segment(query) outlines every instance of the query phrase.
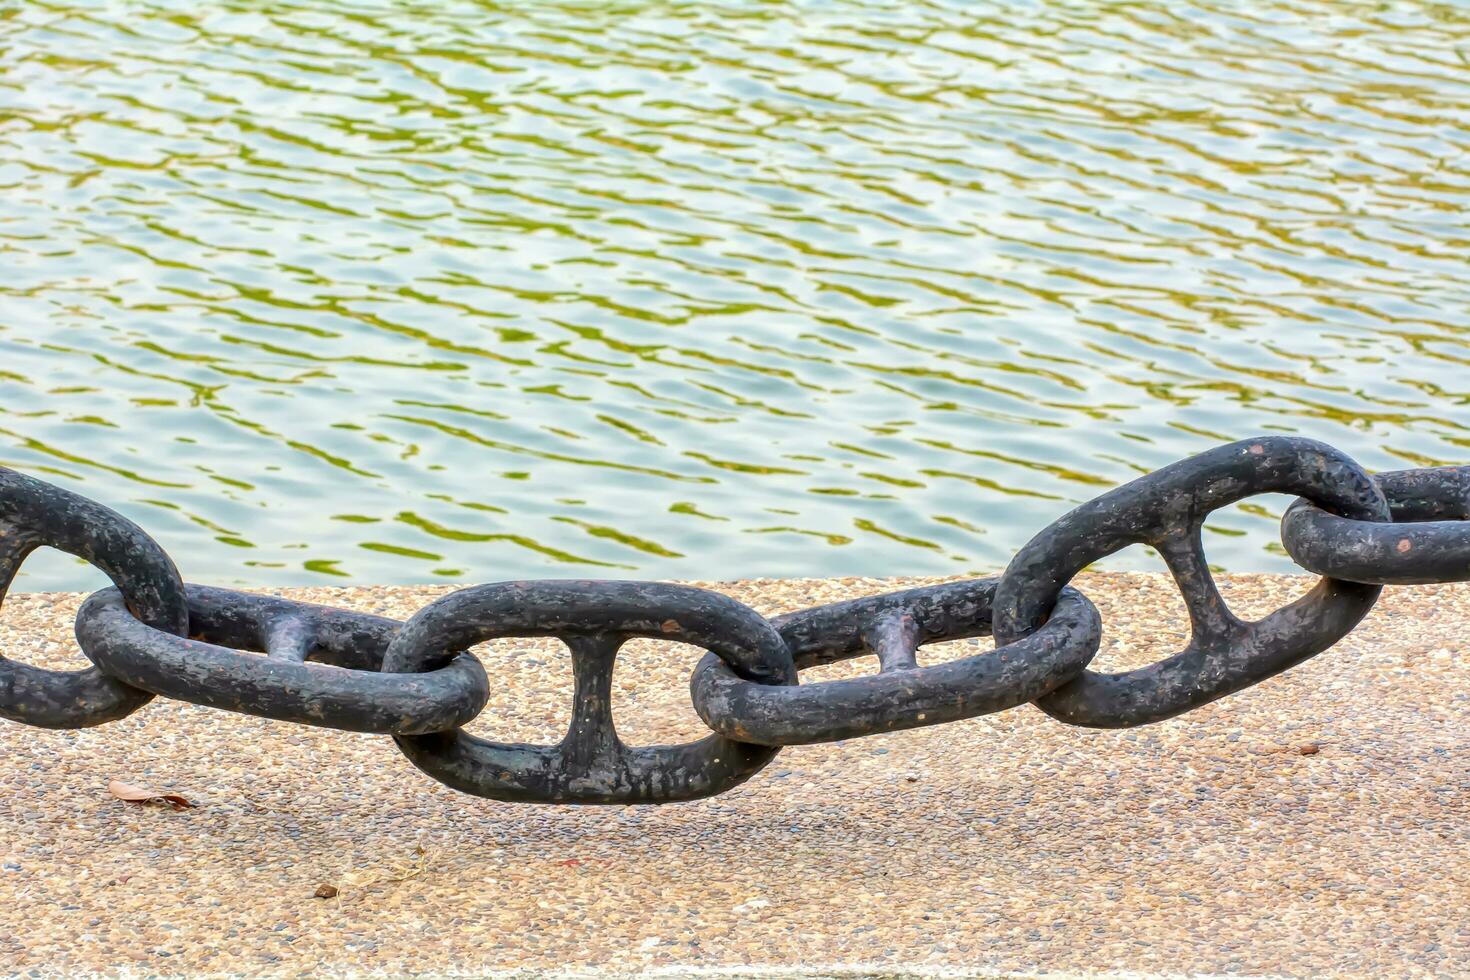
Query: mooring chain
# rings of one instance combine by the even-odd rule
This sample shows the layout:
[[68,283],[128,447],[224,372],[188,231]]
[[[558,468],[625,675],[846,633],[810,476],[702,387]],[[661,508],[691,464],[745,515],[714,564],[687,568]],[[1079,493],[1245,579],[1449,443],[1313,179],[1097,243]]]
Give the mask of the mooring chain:
[[[390,735],[413,765],[454,789],[499,800],[568,803],[661,803],[711,796],[741,784],[768,764],[783,746],[833,741],[944,723],[1034,703],[1058,721],[1117,729],[1164,720],[1260,682],[1333,646],[1368,614],[1384,585],[1470,581],[1470,466],[1413,469],[1370,476],[1349,457],[1325,444],[1300,438],[1264,437],[1227,445],[1165,467],[1082,505],[1050,525],[1020,550],[1002,575],[839,602],[767,619],[733,598],[688,586],[626,581],[512,581],[459,590],[426,606],[406,622],[263,595],[184,584],[170,558],[142,529],[100,503],[0,467],[0,602],[29,552],[47,545],[85,558],[115,583],[83,602],[75,634],[92,667],[72,672],[46,670],[0,657],[0,717],[43,728],[83,728],[125,717],[156,696],[311,726]],[[1185,648],[1143,668],[1111,674],[1088,669],[1101,644],[1102,621],[1094,604],[1068,583],[1087,567],[1125,547],[1142,544],[1161,554],[1186,603],[1191,633]],[[1293,560],[1324,577],[1309,594],[1253,623],[1236,618],[1219,593],[1203,551],[1202,530],[1211,513],[1262,492],[1298,495],[1282,519],[1282,541]],[[571,651],[573,723],[556,746],[495,742],[463,732],[489,701],[489,678],[470,647],[504,637],[556,637]],[[612,674],[620,647],[635,636],[663,639],[705,650],[690,679],[693,706],[713,734],[687,745],[636,747],[621,742],[611,713]],[[916,653],[923,645],[993,635],[995,649],[948,662],[920,666]],[[873,655],[876,674],[799,684],[800,669]]]

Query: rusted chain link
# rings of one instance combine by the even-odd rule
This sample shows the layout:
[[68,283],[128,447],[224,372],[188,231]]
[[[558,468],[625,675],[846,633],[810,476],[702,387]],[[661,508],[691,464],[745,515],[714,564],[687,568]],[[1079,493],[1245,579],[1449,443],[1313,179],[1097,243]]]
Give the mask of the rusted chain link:
[[[1296,438],[1264,437],[1227,445],[1165,467],[1074,509],[1024,545],[1002,575],[842,602],[767,619],[732,598],[692,587],[640,582],[509,582],[464,589],[433,602],[405,623],[354,612],[184,583],[167,555],[144,531],[107,507],[30,477],[0,467],[0,602],[28,553],[47,544],[87,559],[109,575],[115,585],[88,598],[77,615],[76,637],[93,666],[75,673],[45,670],[0,657],[0,717],[41,727],[81,728],[121,718],[158,696],[301,724],[390,735],[415,766],[455,789],[500,800],[571,803],[661,803],[717,795],[752,777],[786,745],[825,742],[954,721],[1034,702],[1053,717],[1074,724],[1115,729],[1164,720],[1266,679],[1332,646],[1362,621],[1385,584],[1470,581],[1470,466],[1421,469],[1369,476],[1349,457],[1322,443]],[[1192,631],[1186,648],[1147,667],[1109,675],[1088,670],[1103,633],[1098,611],[1070,582],[1086,566],[1135,543],[1160,552],[1186,601]],[[1326,576],[1310,594],[1256,622],[1242,622],[1224,604],[1204,555],[1201,531],[1211,512],[1267,491],[1301,495],[1283,517],[1283,543],[1300,565]],[[557,746],[492,742],[461,731],[488,702],[488,675],[468,648],[496,637],[556,636],[571,650],[573,721]],[[619,648],[632,637],[654,637],[706,650],[691,679],[691,699],[712,735],[683,746],[629,747],[618,738],[611,710],[611,677]],[[996,649],[949,662],[920,667],[915,651],[927,644],[992,635]],[[877,674],[798,685],[797,670],[865,655],[877,658]]]

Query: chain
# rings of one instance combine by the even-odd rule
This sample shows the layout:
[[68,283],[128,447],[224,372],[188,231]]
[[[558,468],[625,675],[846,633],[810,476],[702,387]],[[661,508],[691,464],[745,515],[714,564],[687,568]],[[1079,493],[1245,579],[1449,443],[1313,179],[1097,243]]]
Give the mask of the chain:
[[[389,735],[415,767],[457,790],[498,800],[567,803],[662,803],[712,796],[748,780],[788,745],[827,742],[960,720],[1032,703],[1060,722],[1103,728],[1131,727],[1167,719],[1262,681],[1335,645],[1368,614],[1384,585],[1470,581],[1470,467],[1423,468],[1371,476],[1339,450],[1303,438],[1265,437],[1226,445],[1165,467],[1081,505],[1046,528],[1019,551],[1002,575],[836,603],[767,619],[730,597],[691,587],[631,581],[528,581],[468,587],[431,603],[406,622],[278,598],[185,584],[167,554],[141,528],[98,502],[0,467],[0,602],[29,552],[47,545],[86,559],[115,583],[87,599],[77,614],[76,637],[92,667],[72,672],[46,670],[0,657],[0,717],[44,728],[83,728],[123,718],[158,695],[215,708],[319,727]],[[1141,669],[1107,674],[1087,669],[1101,645],[1102,621],[1092,602],[1067,584],[1088,565],[1137,543],[1161,554],[1185,601],[1192,629],[1185,648]],[[1282,543],[1296,562],[1324,577],[1309,594],[1255,622],[1241,621],[1226,607],[1205,558],[1201,531],[1211,512],[1270,491],[1299,495],[1282,519]],[[487,672],[469,648],[497,637],[558,637],[571,651],[573,709],[570,730],[556,746],[495,742],[462,731],[488,701]],[[707,650],[691,676],[691,700],[712,734],[683,746],[629,747],[618,738],[611,709],[611,679],[619,648],[635,636],[670,640]],[[923,644],[994,635],[994,651],[921,667],[915,653]],[[800,685],[799,670],[865,655],[877,657],[877,674]]]

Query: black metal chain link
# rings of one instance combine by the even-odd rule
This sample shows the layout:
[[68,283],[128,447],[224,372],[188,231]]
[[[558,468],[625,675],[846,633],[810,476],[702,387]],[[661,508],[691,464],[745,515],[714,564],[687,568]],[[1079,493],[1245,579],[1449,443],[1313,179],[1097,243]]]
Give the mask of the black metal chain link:
[[[131,612],[147,625],[174,635],[185,635],[189,621],[184,589],[178,570],[160,546],[138,526],[106,507],[65,490],[0,467],[0,603],[28,554],[46,545],[83,558],[102,570],[118,586]],[[50,671],[12,661],[0,654],[0,716],[40,727],[68,729],[90,727],[125,717],[151,700],[153,695],[94,667],[74,672]]]
[[[1053,717],[1074,724],[1114,729],[1161,721],[1262,681],[1333,646],[1369,613],[1383,585],[1470,581],[1470,466],[1417,469],[1370,476],[1344,453],[1312,440],[1272,436],[1227,445],[1165,467],[1082,505],[1050,525],[1020,550],[1002,575],[841,602],[766,619],[739,601],[705,589],[645,582],[550,581],[497,583],[457,591],[428,605],[406,622],[272,597],[185,584],[166,553],[141,528],[99,503],[0,467],[0,603],[28,553],[48,544],[91,561],[115,583],[85,601],[77,615],[76,638],[93,667],[73,672],[46,670],[0,657],[0,717],[44,728],[82,728],[122,718],[157,696],[307,725],[391,735],[412,764],[455,789],[500,800],[569,803],[662,803],[717,795],[751,778],[786,745],[832,741],[956,721],[1033,702]],[[1110,675],[1089,670],[1103,632],[1097,608],[1068,583],[1090,564],[1135,543],[1160,552],[1186,601],[1192,631],[1186,648],[1150,666]],[[1268,491],[1300,495],[1282,518],[1282,543],[1299,565],[1326,576],[1308,595],[1256,622],[1242,622],[1224,604],[1204,555],[1202,529],[1211,512]],[[489,686],[485,669],[468,648],[496,637],[556,636],[571,651],[573,721],[557,746],[491,742],[460,730],[486,707]],[[619,648],[632,637],[654,637],[706,650],[691,679],[691,700],[713,734],[683,746],[629,747],[618,738],[611,710],[611,679]],[[993,634],[996,649],[946,663],[918,666],[920,646]],[[877,657],[878,674],[799,685],[797,670],[865,655]]]
[[1012,643],[1034,632],[1051,610],[1060,587],[1088,565],[1134,543],[1152,546],[1163,556],[1185,601],[1191,622],[1191,639],[1185,649],[1151,666],[1116,674],[1083,673],[1036,703],[1051,716],[1073,724],[1109,728],[1129,727],[1164,720],[1259,682],[1325,650],[1349,632],[1370,610],[1381,591],[1376,587],[1326,578],[1305,597],[1257,622],[1248,624],[1233,616],[1220,595],[1204,555],[1201,530],[1210,512],[1255,494],[1291,491],[1353,519],[1385,521],[1390,514],[1379,488],[1355,462],[1335,449],[1309,440],[1269,437],[1224,446],[1166,467],[1084,504],[1043,531],[1017,553],[1002,577],[996,600],[996,636],[999,643]]
[[[109,675],[150,693],[207,706],[309,725],[368,733],[406,735],[440,731],[470,722],[484,709],[489,692],[485,669],[474,656],[466,652],[421,675],[381,673],[383,656],[403,624],[389,619],[270,597],[191,585],[186,587],[191,639],[157,630],[131,616],[118,589],[107,589],[88,598],[76,617],[76,636],[87,657]],[[307,659],[345,669],[324,670]],[[243,650],[264,651],[267,657],[252,656]]]
[[991,634],[991,607],[999,579],[984,579],[924,588],[832,604],[780,617],[773,621],[800,669],[874,653],[881,667],[877,675],[794,686],[775,687],[740,678],[726,665],[708,656],[698,665],[691,686],[696,711],[713,730],[734,739],[768,745],[788,745],[831,741],[955,721],[1008,709],[1041,697],[1081,672],[1097,653],[1101,638],[1101,619],[1094,605],[1076,590],[1064,589],[1047,621],[1037,632],[999,650],[925,667],[915,664],[920,645]]
[[420,770],[463,792],[504,800],[579,803],[671,802],[713,795],[745,781],[772,760],[778,750],[712,735],[690,745],[631,749],[617,737],[611,713],[611,678],[619,647],[632,637],[650,637],[691,644],[711,651],[745,678],[764,685],[794,684],[796,675],[789,650],[769,622],[747,606],[721,594],[691,587],[641,582],[540,581],[491,584],[462,590],[433,602],[410,619],[390,646],[382,664],[386,671],[419,671],[461,648],[499,637],[555,636],[570,648],[574,678],[573,715],[569,733],[557,747],[492,742],[457,731],[395,738],[400,749]]
[[1470,581],[1470,466],[1405,470],[1378,474],[1375,480],[1388,502],[1392,519],[1387,523],[1376,523],[1326,511],[1307,500],[1298,501],[1283,515],[1282,542],[1295,561],[1311,571],[1353,581],[1389,585],[1420,584]]

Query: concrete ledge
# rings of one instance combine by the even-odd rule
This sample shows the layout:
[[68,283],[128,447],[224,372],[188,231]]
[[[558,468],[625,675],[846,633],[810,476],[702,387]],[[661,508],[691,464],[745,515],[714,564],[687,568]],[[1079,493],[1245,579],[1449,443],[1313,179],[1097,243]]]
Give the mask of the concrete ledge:
[[[1470,588],[1391,589],[1363,627],[1332,651],[1258,687],[1166,724],[1119,733],[1071,729],[1029,707],[942,728],[788,750],[750,783],[717,799],[660,808],[566,808],[502,804],[461,796],[420,775],[386,739],[301,728],[159,700],[120,723],[80,732],[49,732],[0,723],[0,973],[553,976],[1419,976],[1470,975]],[[492,645],[492,704],[472,729],[501,738],[554,742],[568,716],[566,658],[556,643],[514,640]],[[1143,573],[1084,577],[1108,627],[1100,668],[1140,665],[1180,642],[1187,621],[1167,579]],[[630,645],[614,682],[621,735],[630,742],[676,741],[704,734],[686,699],[693,652]],[[69,625],[80,596],[17,595],[7,600],[0,644],[7,655],[53,667],[78,666]],[[869,580],[737,583],[715,586],[769,613],[921,583]],[[404,618],[444,588],[297,590],[290,594]],[[1242,576],[1222,580],[1223,593],[1241,615],[1259,614],[1311,585],[1296,577]],[[200,805],[186,812],[111,799],[111,778],[181,793]],[[862,661],[817,672],[831,677],[870,667]],[[323,884],[341,889],[333,900],[312,897]]]

